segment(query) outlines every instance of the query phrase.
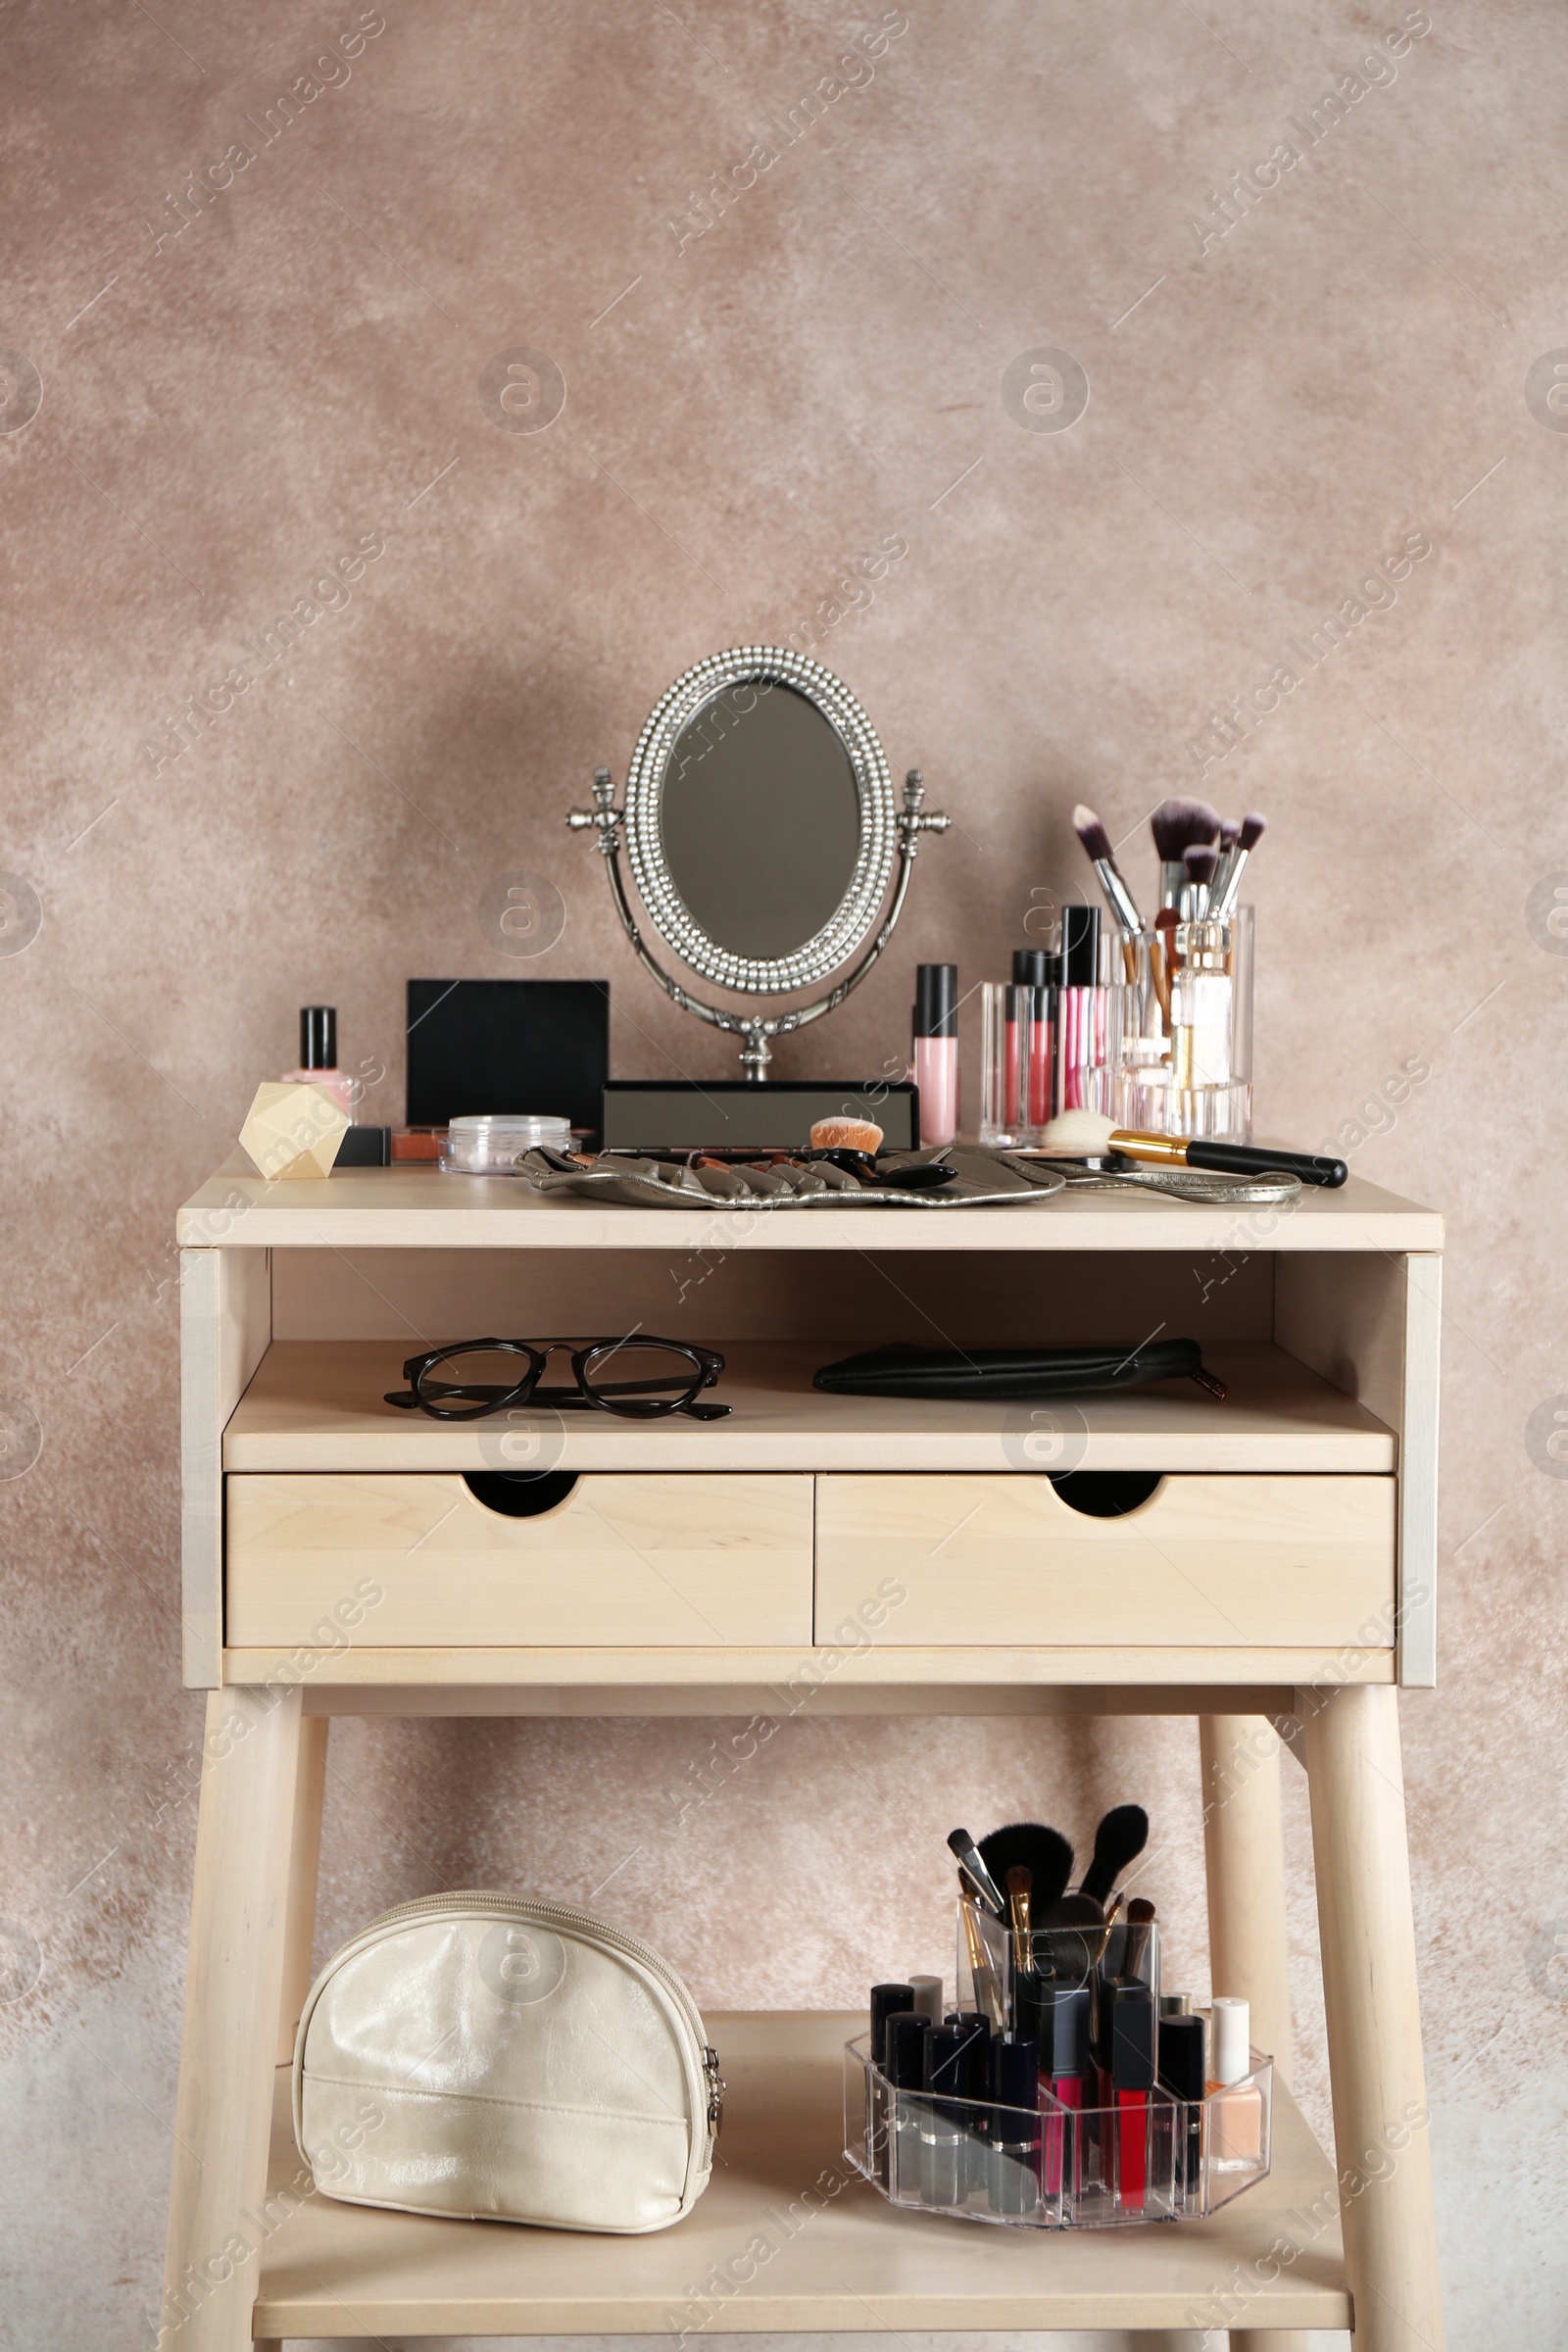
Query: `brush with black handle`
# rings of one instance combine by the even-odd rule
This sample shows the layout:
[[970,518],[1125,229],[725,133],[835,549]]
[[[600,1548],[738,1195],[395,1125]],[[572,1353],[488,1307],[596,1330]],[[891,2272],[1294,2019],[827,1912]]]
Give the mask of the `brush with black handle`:
[[1196,1169],[1240,1176],[1262,1177],[1274,1174],[1293,1175],[1304,1185],[1335,1190],[1348,1182],[1348,1163],[1331,1156],[1202,1139],[1161,1135],[1116,1129],[1106,1138],[1104,1150],[1140,1163]]

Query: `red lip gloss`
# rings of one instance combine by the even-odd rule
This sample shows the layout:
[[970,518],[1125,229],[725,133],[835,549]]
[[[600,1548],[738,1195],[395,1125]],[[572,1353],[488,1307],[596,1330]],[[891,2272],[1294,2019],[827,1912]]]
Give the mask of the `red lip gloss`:
[[1043,2137],[1042,2173],[1046,2198],[1051,2201],[1063,2194],[1075,2201],[1082,2189],[1084,2082],[1090,2067],[1089,2038],[1090,1990],[1085,1986],[1057,1987],[1042,2021],[1050,2033],[1050,2046],[1042,2054],[1049,2071],[1051,2092],[1059,2107],[1070,2112],[1047,2115]]
[[1116,2202],[1125,2209],[1141,2211],[1145,2205],[1148,2181],[1149,2095],[1154,2084],[1154,2000],[1149,1987],[1139,1984],[1116,1986],[1111,2016],[1111,2083],[1116,2110]]

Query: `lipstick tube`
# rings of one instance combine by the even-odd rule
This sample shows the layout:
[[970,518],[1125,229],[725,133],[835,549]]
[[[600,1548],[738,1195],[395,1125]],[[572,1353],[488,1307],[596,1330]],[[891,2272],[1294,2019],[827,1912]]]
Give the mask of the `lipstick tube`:
[[888,2101],[885,2085],[888,2020],[894,2015],[913,2011],[914,1991],[908,1983],[886,1983],[872,1986],[869,1998],[869,2065],[866,2075],[865,2143],[867,2162],[873,2178],[885,2185],[889,2178],[889,2130]]
[[1162,2087],[1179,2103],[1176,2117],[1175,2186],[1179,2200],[1188,2211],[1202,2212],[1202,2130],[1205,2082],[1203,2018],[1188,2013],[1159,2016],[1157,2032],[1158,2078]]
[[933,2029],[929,2019],[920,2011],[904,2011],[890,2016],[886,2031],[886,2072],[889,2083],[889,2192],[895,2201],[915,2204],[922,2200],[922,2124],[925,2103],[921,2095],[926,2074],[925,2044]]
[[1143,2211],[1146,2201],[1149,2173],[1150,2096],[1154,2084],[1154,2001],[1151,1990],[1141,1985],[1124,1984],[1116,1987],[1111,2016],[1111,2084],[1116,2113],[1115,2195],[1118,2206],[1130,2211]]
[[1039,2054],[1032,2037],[1021,2034],[1007,2034],[990,2042],[990,2160],[988,2183],[990,2209],[1007,2219],[1028,2218],[1035,2213],[1039,2200],[1042,2131],[1039,2104]]
[[966,2026],[945,2024],[928,2030],[925,2038],[925,2097],[920,2127],[921,2154],[921,2201],[932,2207],[949,2208],[958,2205],[964,2192],[964,2168],[966,2055],[973,2036]]

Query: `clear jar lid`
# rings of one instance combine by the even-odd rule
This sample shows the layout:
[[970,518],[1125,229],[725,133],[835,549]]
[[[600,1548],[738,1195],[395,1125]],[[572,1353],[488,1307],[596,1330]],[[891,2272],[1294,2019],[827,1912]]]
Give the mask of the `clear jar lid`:
[[441,1167],[451,1172],[488,1173],[514,1173],[517,1157],[531,1148],[543,1147],[565,1152],[571,1150],[571,1131],[568,1117],[545,1114],[472,1114],[454,1118],[441,1145]]

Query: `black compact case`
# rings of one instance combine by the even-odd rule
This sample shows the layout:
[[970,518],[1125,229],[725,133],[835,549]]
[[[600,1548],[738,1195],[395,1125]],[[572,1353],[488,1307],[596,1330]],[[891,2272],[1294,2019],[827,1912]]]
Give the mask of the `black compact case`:
[[516,1113],[560,1116],[594,1137],[599,1134],[609,1056],[610,991],[608,980],[487,979],[410,979],[407,984],[407,1125],[439,1128],[459,1116]]

